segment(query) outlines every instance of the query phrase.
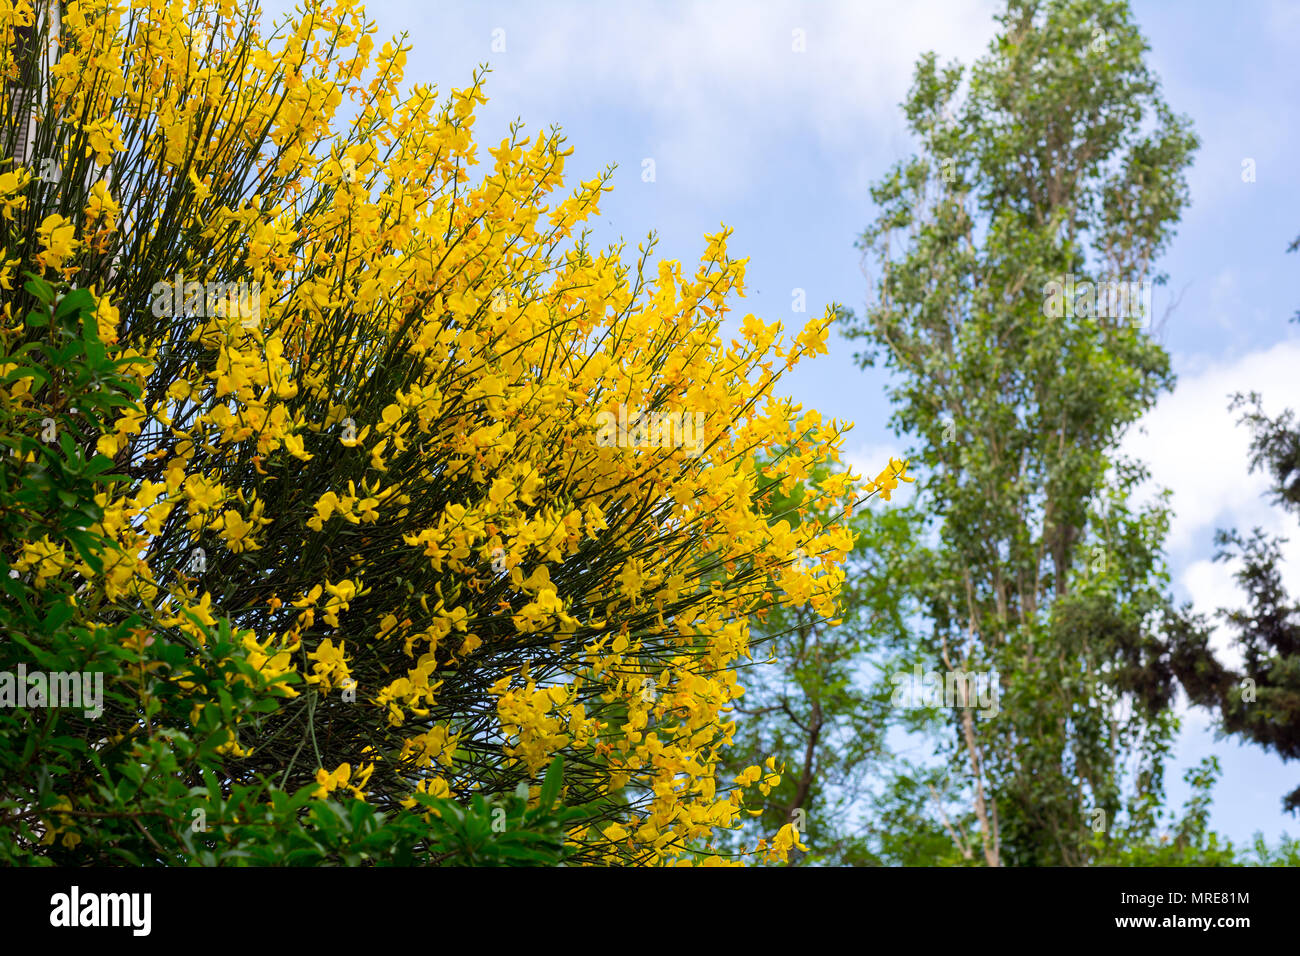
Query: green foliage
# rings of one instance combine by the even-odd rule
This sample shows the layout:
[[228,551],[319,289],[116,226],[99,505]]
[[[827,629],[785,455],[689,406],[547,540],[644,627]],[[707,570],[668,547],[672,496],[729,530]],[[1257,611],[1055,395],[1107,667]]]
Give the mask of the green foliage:
[[[900,579],[915,584],[924,624],[903,651],[941,672],[997,674],[1001,701],[995,717],[958,707],[948,710],[945,756],[959,790],[943,795],[955,834],[976,826],[980,855],[991,865],[1085,864],[1095,855],[1087,819],[1099,809],[1112,821],[1157,798],[1174,722],[1168,710],[1174,685],[1163,634],[1171,617],[1161,553],[1168,516],[1162,507],[1135,509],[1128,499],[1145,472],[1116,453],[1122,435],[1172,383],[1168,358],[1135,308],[1081,294],[1059,309],[1068,282],[1109,290],[1107,283],[1160,283],[1152,268],[1188,198],[1183,173],[1198,143],[1186,120],[1171,113],[1144,61],[1147,48],[1124,2],[1009,0],[990,52],[969,71],[921,59],[904,110],[921,152],[892,169],[871,191],[880,213],[860,245],[879,264],[876,303],[849,323],[865,366],[881,360],[893,374],[894,430],[911,440],[921,509],[933,519],[930,547],[916,548]],[[1136,756],[1131,775],[1120,761]]]
[[903,760],[900,767],[891,774],[882,791],[874,800],[871,828],[867,838],[874,865],[907,866],[974,866],[983,862],[978,852],[979,839],[975,817],[968,810],[964,812],[950,797],[952,790],[950,776],[943,767],[914,766]]
[[[50,393],[50,408],[59,410],[58,417],[39,417],[30,407],[7,405],[0,408],[0,476],[0,548],[45,535],[72,548],[97,571],[100,563],[94,553],[100,543],[87,529],[102,518],[102,509],[94,502],[95,480],[106,482],[113,462],[101,454],[87,454],[88,436],[101,434],[105,415],[139,397],[139,389],[120,372],[135,360],[111,356],[99,340],[91,294],[81,289],[60,297],[47,283],[34,276],[24,287],[41,305],[25,318],[28,328],[45,330],[44,338],[13,348],[11,336],[4,336],[0,366],[6,370],[0,383],[7,384],[26,378],[34,382],[32,394]],[[16,635],[44,624],[46,613],[63,614],[66,595],[43,590],[36,596],[12,580],[8,563],[0,550],[0,565],[7,594],[18,606],[0,606],[0,626]]]
[[[257,736],[297,675],[278,677],[250,661],[249,650],[224,619],[202,629],[207,639],[197,643],[141,612],[85,606],[78,576],[14,570],[14,541],[46,539],[55,550],[72,550],[99,574],[112,547],[96,525],[103,513],[94,500],[94,482],[116,481],[109,458],[92,453],[108,411],[139,394],[121,369],[132,362],[98,340],[94,301],[84,289],[61,294],[37,278],[26,289],[40,305],[26,318],[27,327],[45,330],[42,340],[13,348],[12,337],[0,337],[0,362],[10,382],[27,376],[61,414],[48,421],[9,404],[0,409],[0,584],[6,595],[0,606],[0,715],[0,865],[309,865],[386,863],[549,865],[565,860],[564,828],[580,810],[559,807],[561,764],[553,763],[536,802],[526,792],[471,800],[468,807],[417,793],[414,799],[428,812],[386,814],[360,800],[317,799],[313,785],[286,792],[262,769],[234,779],[227,775],[231,745]],[[18,676],[70,674],[78,681],[78,706],[55,706],[53,678],[42,701],[29,692],[27,706],[16,706]]]
[[[752,794],[752,808],[761,811],[754,829],[770,834],[791,821],[799,825],[807,851],[792,850],[790,864],[860,865],[873,861],[862,836],[864,802],[874,773],[887,758],[884,737],[890,723],[888,695],[872,684],[870,671],[884,632],[905,635],[906,590],[898,587],[891,574],[914,537],[921,518],[910,508],[870,501],[845,520],[854,537],[841,598],[844,614],[832,623],[808,608],[775,608],[752,633],[755,662],[740,675],[747,692],[737,708],[737,729],[726,759],[732,773],[774,757],[783,771],[780,783],[766,795]],[[790,515],[805,506],[806,488],[799,486],[789,495],[773,494],[768,511],[774,516]],[[812,484],[825,477],[824,468],[811,477]]]
[[1285,835],[1282,836],[1277,847],[1270,848],[1262,834],[1256,832],[1252,845],[1251,855],[1247,862],[1262,866],[1295,867],[1300,865],[1300,841]]
[[1096,827],[1092,843],[1093,855],[1092,864],[1135,867],[1208,866],[1228,866],[1240,864],[1234,846],[1209,829],[1208,820],[1212,788],[1222,772],[1217,758],[1211,756],[1184,773],[1184,779],[1192,789],[1181,817],[1176,819],[1151,801],[1131,820],[1113,828]]

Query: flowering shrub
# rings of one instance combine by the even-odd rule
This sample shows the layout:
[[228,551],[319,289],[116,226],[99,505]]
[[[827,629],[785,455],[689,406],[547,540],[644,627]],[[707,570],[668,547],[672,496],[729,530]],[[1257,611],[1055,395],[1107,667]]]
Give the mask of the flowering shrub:
[[[428,87],[401,91],[407,48],[394,40],[375,50],[374,29],[356,4],[308,2],[294,19],[264,32],[257,10],[228,1],[70,2],[56,31],[27,0],[0,0],[0,51],[7,51],[7,142],[18,159],[0,174],[5,402],[30,425],[50,417],[97,471],[81,507],[99,552],[34,525],[4,539],[3,566],[26,588],[60,591],[60,605],[125,664],[100,724],[77,723],[86,762],[58,774],[46,793],[7,793],[14,817],[49,807],[30,836],[63,834],[60,853],[110,852],[105,820],[126,811],[99,768],[103,748],[127,748],[164,788],[138,812],[173,816],[136,857],[163,861],[256,842],[249,814],[321,821],[319,806],[339,798],[360,806],[346,830],[365,853],[322,838],[294,858],[440,858],[438,828],[517,793],[510,830],[538,825],[544,774],[562,757],[563,848],[546,858],[601,863],[717,862],[710,835],[743,821],[745,788],[773,784],[774,766],[718,780],[750,617],[783,602],[833,614],[849,532],[812,514],[841,514],[863,490],[844,469],[819,484],[816,508],[772,520],[764,497],[838,461],[841,427],[772,394],[782,372],[824,350],[832,309],[788,339],[781,326],[747,314],[729,342],[721,330],[733,296],[743,296],[745,262],[728,255],[726,228],[709,237],[698,268],[652,261],[652,242],[628,265],[620,248],[593,250],[580,229],[611,185],[608,171],[560,195],[567,149],[557,132],[503,139],[482,175],[472,133],[483,77],[441,99]],[[101,429],[76,427],[85,412],[21,361],[21,349],[49,331],[24,322],[39,297],[20,281],[25,270],[80,295],[97,333],[88,350],[124,363],[126,397]],[[603,441],[602,423],[624,406],[699,425],[691,443]],[[210,831],[189,831],[186,802],[229,809]],[[30,88],[35,132],[20,150],[23,90]],[[33,432],[7,475],[40,463]],[[762,844],[767,858],[787,851],[798,835],[783,831]],[[892,462],[878,486],[894,487],[905,466]],[[21,85],[35,59],[44,71],[35,88]]]

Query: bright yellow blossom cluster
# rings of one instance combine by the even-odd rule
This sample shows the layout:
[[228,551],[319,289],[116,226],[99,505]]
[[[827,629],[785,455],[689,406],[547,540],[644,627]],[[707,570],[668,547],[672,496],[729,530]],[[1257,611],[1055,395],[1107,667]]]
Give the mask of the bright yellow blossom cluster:
[[[802,359],[825,352],[832,308],[788,339],[783,325],[746,314],[728,339],[729,302],[744,295],[745,260],[730,257],[728,228],[709,235],[698,268],[652,260],[648,243],[629,266],[621,248],[593,250],[580,230],[611,183],[606,173],[560,195],[568,149],[559,134],[509,135],[480,162],[472,133],[483,80],[440,100],[430,88],[401,89],[407,48],[393,41],[376,50],[372,26],[354,1],[308,2],[273,40],[232,0],[76,0],[68,5],[49,105],[69,125],[60,162],[90,164],[92,181],[65,175],[62,189],[81,188],[79,209],[33,209],[31,168],[0,169],[0,217],[33,222],[29,246],[0,254],[0,285],[8,290],[26,267],[93,289],[102,334],[136,358],[143,400],[117,415],[99,447],[130,480],[103,486],[97,527],[120,547],[101,573],[42,541],[27,542],[19,567],[46,576],[74,571],[97,583],[87,602],[147,604],[183,636],[228,614],[244,629],[243,650],[257,669],[303,679],[257,735],[245,734],[230,754],[282,762],[289,779],[410,808],[410,792],[455,796],[536,779],[555,755],[566,756],[566,799],[622,803],[569,833],[587,862],[711,862],[710,835],[744,820],[744,790],[776,784],[776,768],[751,768],[731,787],[717,779],[753,615],[782,602],[833,616],[851,533],[810,515],[843,513],[855,491],[848,469],[835,470],[844,426],[775,396],[777,378]],[[601,442],[601,419],[623,408],[702,421],[700,449]],[[159,315],[155,287],[238,280],[256,291],[253,317],[195,307]],[[829,463],[832,471],[802,514],[769,515],[764,488],[789,490]],[[888,499],[907,467],[896,459],[865,490]],[[755,851],[773,859],[801,844],[789,826]],[[326,751],[315,769],[299,758],[308,725]],[[27,0],[0,0],[0,24],[25,21]],[[4,401],[29,401],[30,381],[6,384]],[[813,570],[790,561],[795,550],[819,558]]]
[[316,772],[316,780],[319,785],[315,793],[319,797],[325,797],[338,790],[344,790],[351,793],[356,799],[365,800],[365,794],[363,790],[374,769],[373,765],[358,768],[354,776],[351,766],[347,763],[342,763],[332,773],[322,768]]

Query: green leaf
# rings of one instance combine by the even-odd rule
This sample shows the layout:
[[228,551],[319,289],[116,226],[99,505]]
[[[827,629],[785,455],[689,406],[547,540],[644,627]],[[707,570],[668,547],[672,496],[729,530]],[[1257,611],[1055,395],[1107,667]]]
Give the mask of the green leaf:
[[54,315],[55,319],[65,319],[75,315],[80,312],[88,312],[93,315],[95,308],[95,301],[88,290],[79,288],[71,291],[60,300],[55,308]]
[[540,799],[540,805],[543,811],[549,812],[559,795],[562,787],[562,771],[563,759],[558,754],[550,763],[541,788]]
[[23,288],[40,301],[47,305],[53,304],[56,294],[54,290],[44,279],[32,272],[27,272],[23,274],[29,277],[29,281],[24,284]]
[[1,385],[27,377],[39,379],[43,384],[48,385],[52,380],[50,375],[43,367],[20,365],[6,373],[0,380]]

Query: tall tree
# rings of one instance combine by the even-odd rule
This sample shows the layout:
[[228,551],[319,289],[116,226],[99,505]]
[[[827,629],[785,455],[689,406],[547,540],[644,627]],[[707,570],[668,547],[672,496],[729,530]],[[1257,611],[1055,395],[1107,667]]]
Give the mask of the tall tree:
[[[1160,550],[1168,518],[1162,507],[1136,508],[1127,501],[1144,470],[1116,454],[1122,435],[1172,382],[1167,354],[1150,335],[1150,285],[1164,282],[1153,266],[1188,199],[1183,173],[1198,142],[1187,120],[1171,112],[1143,58],[1148,48],[1124,2],[1008,0],[991,50],[970,71],[923,56],[903,108],[920,151],[891,170],[871,191],[880,213],[859,244],[879,268],[875,300],[861,317],[849,317],[850,335],[863,341],[862,365],[882,360],[893,373],[894,430],[911,440],[922,508],[935,517],[931,547],[915,552],[925,571],[919,649],[946,678],[975,674],[997,679],[997,709],[978,707],[961,679],[948,706],[950,767],[963,778],[961,815],[951,821],[955,843],[968,826],[987,865],[1084,864],[1097,854],[1095,837],[1161,793],[1163,762],[1175,723],[1168,709],[1173,684],[1160,633],[1168,610]],[[1135,753],[1136,770],[1121,763]]]

